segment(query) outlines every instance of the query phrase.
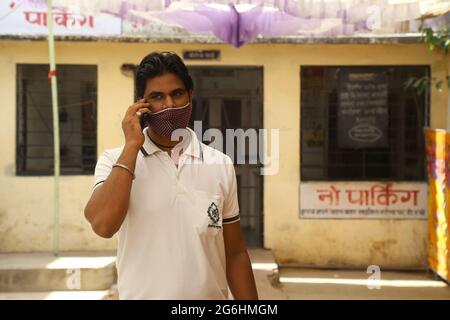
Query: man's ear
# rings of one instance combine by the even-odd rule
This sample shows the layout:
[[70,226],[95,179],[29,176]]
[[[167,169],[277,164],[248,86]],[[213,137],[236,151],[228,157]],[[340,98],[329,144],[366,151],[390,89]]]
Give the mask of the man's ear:
[[192,89],[189,93],[190,100],[192,100],[194,96],[194,92]]

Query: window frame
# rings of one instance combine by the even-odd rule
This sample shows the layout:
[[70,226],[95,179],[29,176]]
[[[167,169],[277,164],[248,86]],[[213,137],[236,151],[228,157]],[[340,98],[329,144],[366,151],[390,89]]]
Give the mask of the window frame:
[[[16,126],[15,145],[16,149],[15,156],[15,176],[22,177],[49,177],[54,175],[54,170],[49,168],[46,172],[42,171],[31,171],[26,169],[26,165],[21,165],[21,161],[26,163],[26,157],[21,156],[21,148],[27,148],[26,140],[28,136],[28,132],[23,133],[25,137],[25,142],[22,147],[20,143],[20,135],[23,134],[20,129],[21,113],[24,109],[28,109],[24,105],[20,105],[21,99],[20,95],[24,94],[25,90],[19,90],[19,68],[26,66],[45,66],[49,69],[50,68],[49,64],[43,63],[33,63],[21,62],[15,64],[15,81],[16,99],[15,103],[16,113]],[[56,64],[56,70],[66,66],[76,67],[80,66],[93,67],[95,68],[95,85],[96,89],[95,98],[95,108],[94,112],[95,118],[95,158],[93,161],[94,165],[90,171],[77,172],[71,171],[64,171],[60,158],[60,176],[93,176],[95,169],[95,164],[98,159],[98,106],[99,84],[99,69],[98,64],[66,63]],[[84,157],[81,154],[80,158],[82,162]],[[58,99],[61,99],[61,95],[59,95]],[[58,87],[60,84],[58,78]],[[60,120],[60,128],[61,126],[61,118]],[[62,105],[58,104],[59,108]],[[53,142],[51,145],[53,149]]]
[[[352,68],[356,69],[371,68],[394,68],[398,67],[405,68],[409,67],[420,68],[420,67],[425,68],[425,75],[431,78],[432,74],[431,65],[423,64],[394,64],[390,65],[386,64],[378,65],[317,65],[310,64],[306,65],[300,65],[299,73],[300,87],[300,97],[299,101],[300,109],[299,115],[300,133],[299,150],[300,162],[299,171],[300,181],[304,183],[325,182],[355,182],[355,183],[372,181],[375,182],[383,182],[387,183],[392,182],[423,183],[427,181],[426,166],[426,158],[424,158],[424,162],[422,165],[423,174],[423,179],[401,179],[393,178],[392,175],[388,178],[337,178],[335,179],[330,177],[328,173],[324,179],[310,178],[305,178],[303,175],[303,138],[304,131],[302,125],[302,114],[303,110],[302,105],[302,73],[305,68],[321,68],[324,70],[327,68]],[[424,129],[430,126],[431,100],[431,91],[429,86],[423,94],[425,95],[424,108],[424,121],[422,129],[422,133],[424,136]],[[324,166],[325,169],[329,166],[329,162],[327,158],[327,162]],[[328,135],[324,138],[328,140]],[[329,117],[327,119],[328,122]]]

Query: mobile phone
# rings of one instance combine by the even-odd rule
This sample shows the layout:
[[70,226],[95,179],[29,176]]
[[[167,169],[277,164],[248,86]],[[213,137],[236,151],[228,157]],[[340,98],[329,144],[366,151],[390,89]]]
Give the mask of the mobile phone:
[[[146,126],[147,128],[148,124],[146,120],[146,119],[148,115],[148,113],[143,113],[140,118],[140,124],[142,131]],[[136,101],[136,102],[144,98],[142,98],[142,97],[141,98],[137,98]]]
[[147,128],[148,124],[146,120],[147,113],[144,113],[140,118],[140,124],[142,131],[146,126]]

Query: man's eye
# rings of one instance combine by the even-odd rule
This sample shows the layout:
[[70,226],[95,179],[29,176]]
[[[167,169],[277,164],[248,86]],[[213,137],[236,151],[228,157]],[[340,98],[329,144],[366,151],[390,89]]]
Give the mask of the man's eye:
[[152,96],[151,99],[153,100],[157,100],[161,99],[161,95],[155,95],[157,96]]
[[174,97],[178,97],[182,95],[182,93],[181,92],[177,92],[173,94]]

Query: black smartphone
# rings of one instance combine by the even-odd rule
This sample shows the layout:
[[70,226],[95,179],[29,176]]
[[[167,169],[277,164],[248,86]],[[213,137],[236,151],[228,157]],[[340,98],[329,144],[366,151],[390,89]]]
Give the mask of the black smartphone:
[[[146,120],[146,119],[148,115],[148,113],[143,113],[140,118],[140,125],[143,131],[144,128],[148,126],[148,124]],[[137,97],[136,102],[142,99],[144,98],[138,98]]]

